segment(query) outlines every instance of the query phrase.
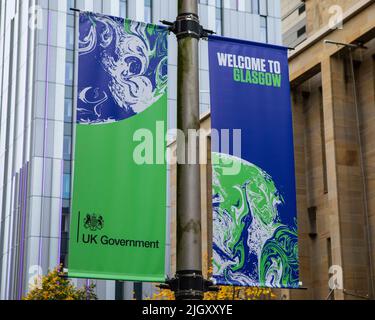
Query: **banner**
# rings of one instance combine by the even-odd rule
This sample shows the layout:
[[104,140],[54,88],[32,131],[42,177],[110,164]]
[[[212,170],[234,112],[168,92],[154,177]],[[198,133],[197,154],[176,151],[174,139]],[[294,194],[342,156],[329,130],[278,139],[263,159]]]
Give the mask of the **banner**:
[[299,284],[295,174],[292,120],[287,52],[286,48],[212,36],[209,40],[209,56],[211,87],[212,152],[213,180],[213,278],[218,285],[229,285],[286,288],[297,288]]
[[70,241],[69,246],[69,277],[158,282],[165,280],[166,203],[167,168],[164,159],[166,148],[160,141],[165,141],[167,123],[167,32],[165,28],[109,16],[87,13],[80,13],[77,120],[75,138],[74,173]]

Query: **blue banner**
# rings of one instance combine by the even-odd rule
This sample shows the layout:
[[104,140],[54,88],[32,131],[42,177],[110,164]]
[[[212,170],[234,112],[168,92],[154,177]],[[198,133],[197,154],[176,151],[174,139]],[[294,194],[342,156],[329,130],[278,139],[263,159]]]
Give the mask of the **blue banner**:
[[287,48],[212,36],[209,40],[212,136],[213,198],[213,276],[215,284],[279,288],[299,288],[298,242],[297,235],[295,174],[293,135]]

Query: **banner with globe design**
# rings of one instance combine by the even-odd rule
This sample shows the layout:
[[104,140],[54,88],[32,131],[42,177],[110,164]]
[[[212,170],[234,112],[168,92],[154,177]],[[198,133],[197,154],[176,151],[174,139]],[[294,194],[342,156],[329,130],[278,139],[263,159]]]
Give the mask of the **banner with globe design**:
[[[68,269],[69,277],[81,278],[156,282],[165,281],[166,203],[167,168],[163,157],[167,147],[159,141],[165,141],[167,126],[167,42],[168,30],[162,27],[104,15],[84,12],[80,14],[79,36],[78,88],[75,131],[73,187]],[[152,161],[142,164],[134,160],[134,153],[143,141],[143,135],[136,132],[147,132],[155,145],[152,149]]]
[[[297,235],[295,174],[292,120],[287,48],[213,36],[209,40],[209,57],[211,97],[213,192],[213,279],[216,284],[257,287],[286,288],[299,288],[298,242]],[[241,130],[240,138],[233,133],[228,140],[222,133],[229,129],[232,132]],[[229,146],[225,146],[225,142],[229,142]]]

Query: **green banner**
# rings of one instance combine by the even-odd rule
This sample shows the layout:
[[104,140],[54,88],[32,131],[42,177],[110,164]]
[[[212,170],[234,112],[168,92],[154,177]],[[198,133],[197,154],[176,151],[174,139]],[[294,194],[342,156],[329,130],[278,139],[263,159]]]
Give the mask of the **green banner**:
[[164,159],[166,148],[164,141],[167,127],[167,33],[166,28],[98,14],[82,13],[80,19],[77,119],[75,140],[72,210],[69,249],[69,277],[137,281],[157,282],[165,280],[166,200],[166,189],[167,169]]

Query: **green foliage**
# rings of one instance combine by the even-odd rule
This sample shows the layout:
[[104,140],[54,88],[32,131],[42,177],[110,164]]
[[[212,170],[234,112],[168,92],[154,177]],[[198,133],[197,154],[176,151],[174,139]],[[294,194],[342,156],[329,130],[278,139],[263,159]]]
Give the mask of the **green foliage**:
[[[271,300],[276,297],[273,293],[271,289],[261,288],[246,288],[240,287],[220,286],[218,292],[209,292],[204,294],[204,300]],[[172,291],[165,289],[159,289],[157,293],[152,296],[149,300],[175,300],[174,294]]]
[[[204,296],[204,300],[271,300],[276,298],[276,296],[271,289],[267,288],[245,287],[223,286],[219,286],[219,292],[207,292]],[[173,292],[167,289],[158,289],[157,292],[148,300],[176,300]],[[208,278],[211,278],[213,272],[212,261],[208,271]],[[207,255],[204,259],[207,260]]]
[[93,284],[88,287],[86,285],[82,288],[77,288],[73,285],[69,279],[67,279],[62,271],[62,266],[59,266],[52,271],[36,280],[34,285],[30,288],[30,292],[22,300],[98,300],[95,291],[95,285]]

